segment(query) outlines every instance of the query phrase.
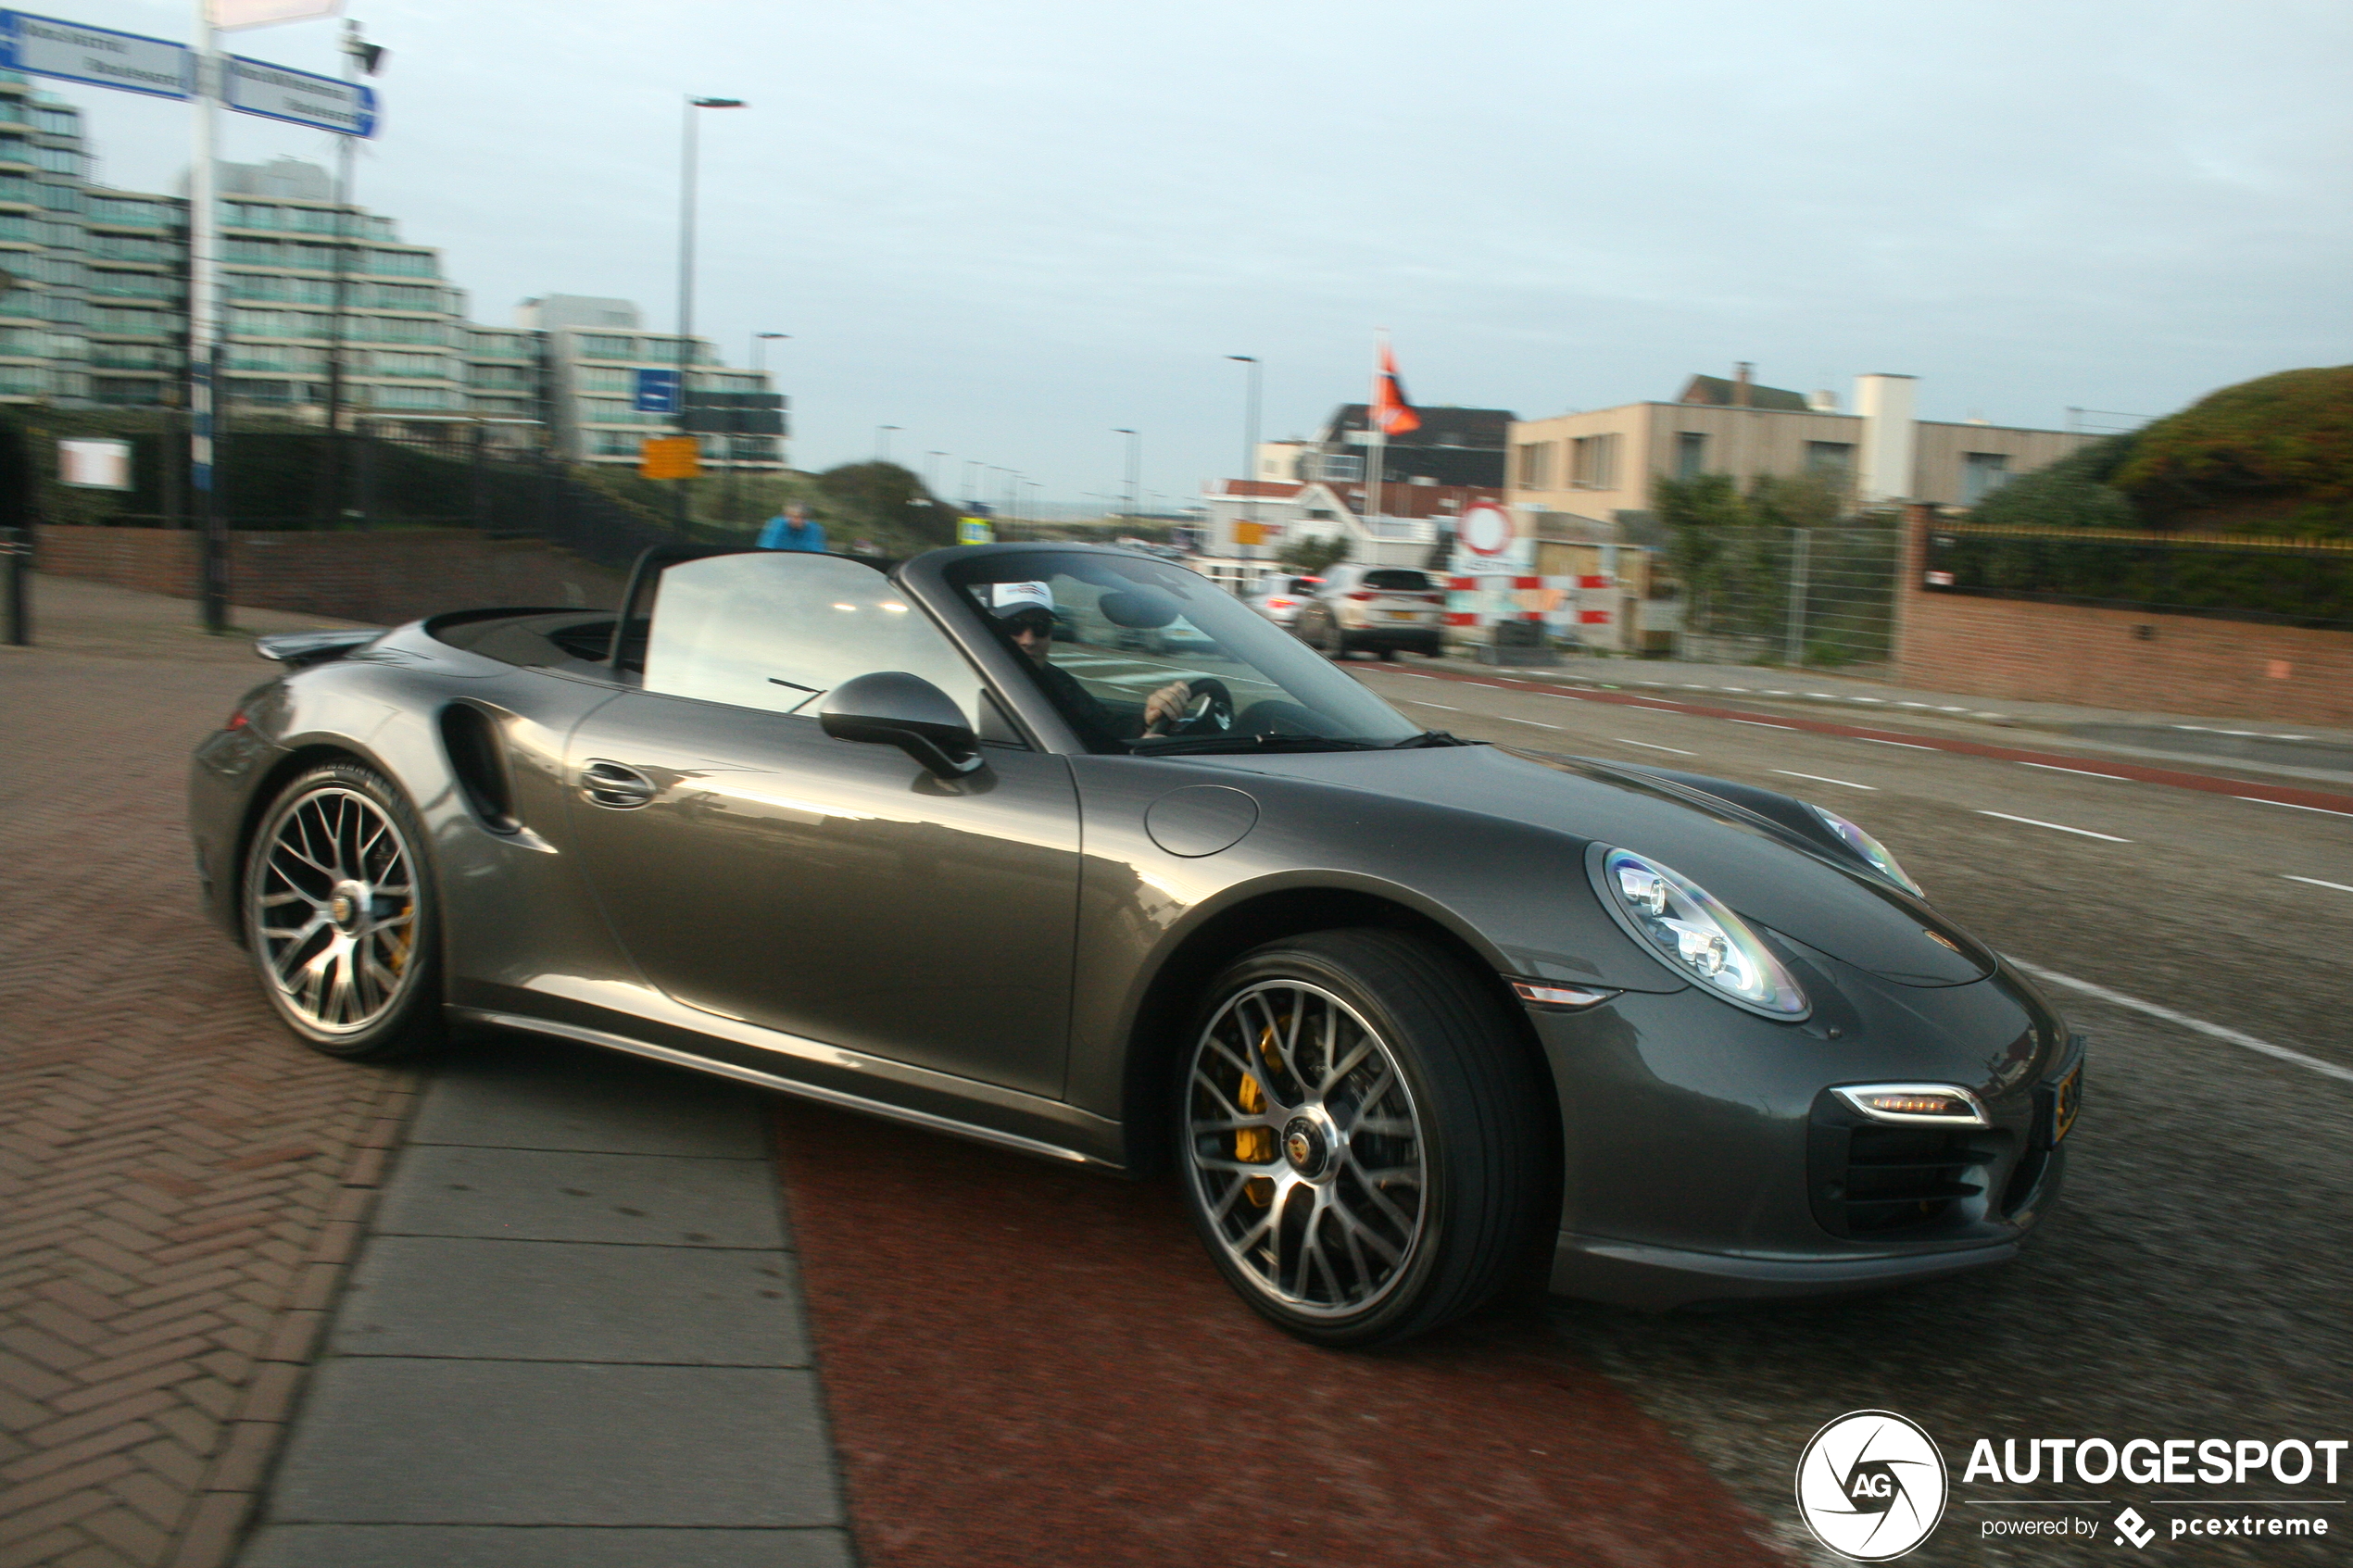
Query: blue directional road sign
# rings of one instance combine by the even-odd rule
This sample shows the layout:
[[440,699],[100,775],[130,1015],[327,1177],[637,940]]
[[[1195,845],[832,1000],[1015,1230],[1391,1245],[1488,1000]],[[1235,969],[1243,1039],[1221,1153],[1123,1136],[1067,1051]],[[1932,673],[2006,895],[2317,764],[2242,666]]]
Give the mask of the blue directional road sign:
[[681,408],[681,372],[673,370],[639,369],[635,371],[633,408],[638,412],[674,414]]
[[185,99],[195,95],[195,55],[188,47],[178,43],[12,11],[0,11],[0,68],[168,98]]
[[376,126],[376,97],[367,85],[233,56],[225,62],[223,100],[228,107],[237,111],[361,138],[372,136]]

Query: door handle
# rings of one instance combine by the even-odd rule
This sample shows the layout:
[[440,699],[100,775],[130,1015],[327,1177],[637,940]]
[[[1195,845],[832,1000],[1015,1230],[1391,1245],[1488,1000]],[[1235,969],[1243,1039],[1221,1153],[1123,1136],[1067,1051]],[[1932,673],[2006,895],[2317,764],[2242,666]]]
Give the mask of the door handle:
[[652,780],[635,770],[606,759],[590,759],[584,767],[581,779],[582,795],[591,803],[612,809],[628,809],[642,807],[652,801],[661,791]]

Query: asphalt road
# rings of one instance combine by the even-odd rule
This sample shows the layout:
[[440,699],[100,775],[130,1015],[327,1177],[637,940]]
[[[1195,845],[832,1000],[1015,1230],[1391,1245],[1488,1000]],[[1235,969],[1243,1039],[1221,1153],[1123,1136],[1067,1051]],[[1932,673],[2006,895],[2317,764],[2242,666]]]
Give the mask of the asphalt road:
[[[2302,1054],[2301,1064],[2053,983],[2046,987],[2092,1044],[2085,1110],[2071,1141],[2068,1195],[2020,1263],[1973,1278],[1830,1304],[1648,1316],[1565,1302],[1545,1311],[1562,1352],[1591,1361],[1705,1459],[1737,1497],[1805,1551],[1791,1499],[1793,1464],[1811,1433],[1843,1411],[1880,1407],[1910,1416],[1936,1436],[1955,1472],[1950,1512],[1913,1562],[2073,1563],[2123,1553],[2112,1521],[2131,1505],[2159,1532],[2146,1551],[2186,1562],[2353,1562],[2353,1449],[2337,1474],[2289,1486],[2259,1472],[2243,1485],[2057,1485],[1962,1478],[1975,1439],[2353,1439],[2353,817],[2111,777],[2095,752],[2051,768],[1806,732],[1800,713],[1759,706],[1744,720],[1694,716],[1643,704],[1354,665],[1352,673],[1431,727],[1537,751],[1668,765],[1793,792],[1850,817],[1885,842],[1937,903],[2005,952],[2030,964]],[[2326,1517],[2328,1538],[2171,1537],[2174,1519]],[[2097,1528],[2067,1540],[1988,1535],[2004,1521],[2067,1517]],[[2004,745],[2042,744],[2004,731]]]

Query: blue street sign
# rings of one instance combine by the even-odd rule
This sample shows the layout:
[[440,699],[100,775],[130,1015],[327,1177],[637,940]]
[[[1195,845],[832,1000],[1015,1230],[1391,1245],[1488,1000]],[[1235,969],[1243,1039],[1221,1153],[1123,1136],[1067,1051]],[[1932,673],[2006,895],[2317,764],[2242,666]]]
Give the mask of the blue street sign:
[[237,111],[361,138],[373,136],[376,126],[376,99],[372,89],[365,85],[231,55],[226,58],[222,95],[225,106]]
[[174,42],[12,11],[0,11],[0,68],[167,98],[188,99],[195,92],[195,55],[187,46]]
[[639,369],[635,371],[633,408],[638,412],[675,414],[681,408],[681,373],[674,370]]

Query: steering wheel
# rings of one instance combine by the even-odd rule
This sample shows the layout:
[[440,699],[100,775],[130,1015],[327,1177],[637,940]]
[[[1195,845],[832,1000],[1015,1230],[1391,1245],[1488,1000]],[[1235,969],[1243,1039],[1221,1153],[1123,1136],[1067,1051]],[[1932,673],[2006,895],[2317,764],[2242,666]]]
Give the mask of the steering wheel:
[[1223,734],[1234,730],[1236,719],[1235,704],[1229,690],[1222,681],[1212,677],[1201,677],[1187,682],[1192,695],[1189,705],[1167,732],[1173,734]]

